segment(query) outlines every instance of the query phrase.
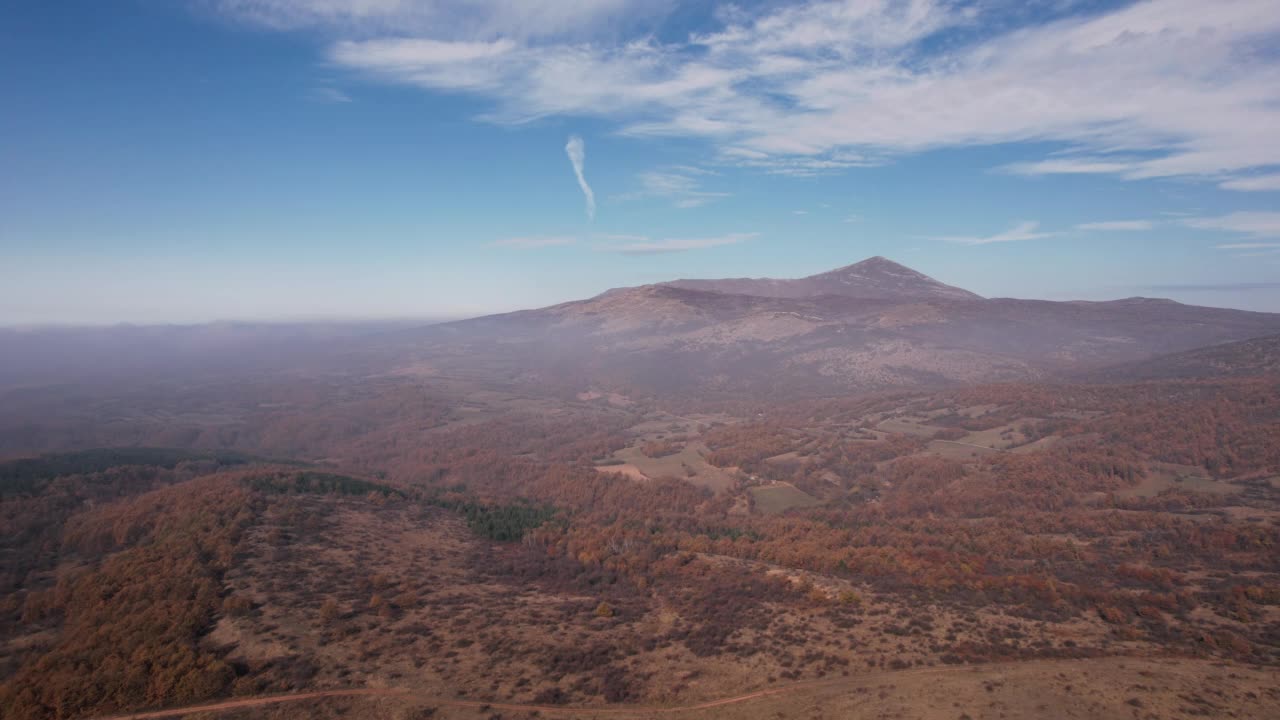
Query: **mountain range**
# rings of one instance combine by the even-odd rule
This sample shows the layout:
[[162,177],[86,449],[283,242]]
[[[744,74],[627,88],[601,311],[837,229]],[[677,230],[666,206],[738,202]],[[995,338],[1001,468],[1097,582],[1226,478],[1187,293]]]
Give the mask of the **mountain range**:
[[1280,333],[1280,314],[1191,306],[1169,300],[1138,297],[1104,302],[989,299],[941,282],[881,256],[835,270],[795,280],[755,279],[685,280],[612,290],[587,300],[439,325],[412,333],[418,349],[436,366],[505,360],[509,371],[537,379],[613,385],[660,393],[699,390],[781,391],[869,389],[976,382],[1042,380],[1193,349]]
[[1274,366],[1274,345],[1259,344],[1208,351],[1223,344],[1280,335],[1280,314],[1191,306],[1164,299],[1132,298],[1101,302],[1066,302],[980,297],[879,256],[839,269],[799,279],[689,279],[609,290],[594,297],[541,308],[424,326],[408,323],[253,324],[0,330],[0,387],[104,378],[137,379],[250,376],[278,373],[319,377],[429,376],[552,387],[567,395],[591,388],[635,396],[748,397],[812,395],[1006,381],[1141,379],[1214,372],[1240,361],[1252,372]]

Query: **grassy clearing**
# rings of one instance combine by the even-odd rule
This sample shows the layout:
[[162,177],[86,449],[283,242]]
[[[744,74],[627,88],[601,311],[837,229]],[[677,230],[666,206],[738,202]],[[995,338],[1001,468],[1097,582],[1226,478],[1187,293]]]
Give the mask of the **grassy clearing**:
[[1225,494],[1240,492],[1242,487],[1209,478],[1201,468],[1161,463],[1152,468],[1152,472],[1133,487],[1116,494],[1120,497],[1155,497],[1166,490],[1177,488],[1195,492]]
[[984,446],[965,444],[963,440],[958,442],[950,441],[935,440],[930,442],[926,448],[926,453],[938,456],[946,459],[964,462],[972,460],[978,457],[994,454],[1000,451]]
[[943,428],[929,425],[906,418],[891,418],[881,422],[877,425],[878,429],[886,432],[928,437],[932,436]]
[[[702,455],[708,451],[704,443],[690,440],[680,452],[657,458],[650,458],[641,452],[640,447],[648,438],[642,437],[632,446],[616,452],[613,457],[623,462],[626,467],[633,468],[647,478],[671,477],[681,479],[716,492],[729,490],[737,480],[732,473],[708,464]],[[601,466],[601,471],[626,472],[619,466]]]
[[770,485],[749,488],[757,510],[764,514],[770,515],[782,513],[789,509],[799,507],[810,507],[821,504],[821,501],[787,483],[778,483]]
[[1028,443],[1030,439],[1020,430],[1024,425],[1035,424],[1039,420],[1032,418],[1022,418],[1007,424],[985,430],[972,432],[960,440],[964,442],[1000,449],[1011,449]]

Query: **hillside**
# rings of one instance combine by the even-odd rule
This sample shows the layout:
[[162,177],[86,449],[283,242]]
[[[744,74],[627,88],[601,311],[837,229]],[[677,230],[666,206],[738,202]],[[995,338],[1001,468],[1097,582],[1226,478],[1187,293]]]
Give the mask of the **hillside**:
[[[271,710],[276,717],[475,717],[536,712],[545,717],[687,708],[689,718],[721,706],[724,717],[771,717],[815,696],[841,711],[870,706],[909,717],[912,698],[944,699],[938,718],[979,717],[997,700],[1021,717],[1063,717],[1040,705],[1084,702],[1077,717],[1129,717],[1136,706],[1192,716],[1274,717],[1278,697],[1267,683],[1277,667],[1277,541],[1280,397],[1274,382],[1253,378],[1098,387],[1018,384],[772,403],[764,411],[683,414],[595,397],[529,407],[529,397],[473,385],[442,426],[435,411],[411,400],[422,387],[405,378],[352,423],[321,403],[300,411],[341,431],[315,439],[304,452],[323,466],[283,465],[232,454],[172,450],[96,451],[0,463],[0,475],[21,485],[0,496],[0,707],[13,719],[78,718],[234,701],[249,718],[280,693],[331,693],[354,704]],[[219,437],[294,449],[293,440],[267,428]]]
[[1280,373],[1280,334],[1232,343],[1228,343],[1160,356],[1136,362],[1126,363],[1097,370],[1084,376],[1086,380],[1124,382],[1177,378],[1234,377]]

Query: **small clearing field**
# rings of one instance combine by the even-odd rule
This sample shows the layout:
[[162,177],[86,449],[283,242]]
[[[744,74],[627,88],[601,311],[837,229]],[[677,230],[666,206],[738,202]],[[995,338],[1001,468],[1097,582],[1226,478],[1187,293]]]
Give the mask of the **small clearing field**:
[[879,423],[876,428],[886,432],[928,437],[932,436],[944,428],[929,425],[911,418],[890,418]]
[[1202,468],[1167,463],[1155,463],[1152,468],[1152,472],[1137,485],[1117,493],[1118,497],[1154,497],[1171,488],[1178,488],[1196,492],[1224,494],[1239,492],[1243,489],[1235,484],[1210,479]]
[[768,515],[778,514],[795,507],[810,507],[821,504],[819,500],[788,483],[774,483],[774,484],[749,488],[757,510],[762,513]]
[[1028,443],[1030,439],[1019,429],[1024,425],[1037,422],[1036,419],[1027,418],[1017,420],[1007,424],[985,430],[972,432],[959,440],[963,442],[999,449],[1011,449]]
[[982,456],[994,454],[1001,451],[989,447],[971,444],[961,441],[932,440],[926,447],[925,452],[947,459],[959,461],[967,461]]
[[[734,474],[705,462],[704,455],[708,450],[705,444],[699,441],[690,441],[680,452],[656,458],[647,457],[636,444],[613,453],[613,457],[622,461],[626,465],[598,466],[599,471],[628,472],[617,468],[628,466],[648,478],[670,477],[682,479],[718,493],[727,490],[737,482]],[[641,446],[646,440],[642,437],[637,443]]]

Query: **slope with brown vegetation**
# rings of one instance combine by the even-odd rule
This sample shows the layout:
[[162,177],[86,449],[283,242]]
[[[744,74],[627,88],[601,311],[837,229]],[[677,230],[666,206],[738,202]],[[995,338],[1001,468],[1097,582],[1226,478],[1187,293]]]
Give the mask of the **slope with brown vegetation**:
[[[1280,533],[1277,488],[1280,394],[1273,379],[1263,376],[1100,386],[1024,384],[779,401],[750,396],[688,397],[670,408],[646,397],[628,404],[592,403],[556,389],[533,395],[526,386],[380,377],[370,386],[333,398],[309,382],[282,397],[316,396],[290,409],[271,407],[199,430],[190,440],[301,456],[323,465],[267,466],[248,456],[135,450],[31,461],[0,486],[3,529],[0,679],[14,717],[75,717],[217,697],[366,686],[405,687],[422,696],[511,705],[690,704],[790,683],[976,663],[1171,655],[1271,668],[1280,663]],[[639,480],[607,471],[618,454],[653,461]],[[695,486],[678,458],[695,457],[725,482]],[[141,423],[127,432],[148,445],[170,433]],[[786,487],[796,495],[786,503],[755,502],[764,490]],[[1165,708],[1167,695],[1142,700]]]

